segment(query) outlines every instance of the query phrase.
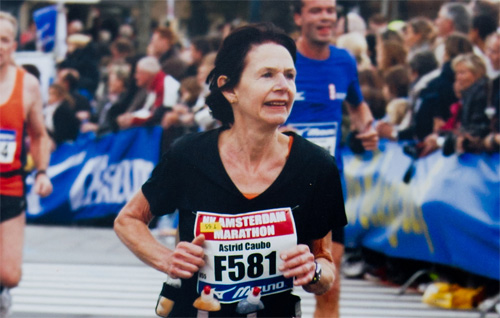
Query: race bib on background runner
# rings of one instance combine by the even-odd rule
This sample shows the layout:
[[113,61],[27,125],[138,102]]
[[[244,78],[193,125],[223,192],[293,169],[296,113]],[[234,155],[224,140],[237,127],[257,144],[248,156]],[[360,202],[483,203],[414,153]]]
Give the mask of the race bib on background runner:
[[263,296],[282,292],[293,288],[293,279],[284,277],[278,268],[282,262],[279,256],[280,252],[291,248],[297,245],[296,231],[293,216],[290,208],[280,208],[233,215],[204,212],[198,212],[195,225],[195,236],[205,234],[204,248],[206,265],[199,270],[198,283],[198,294],[202,291],[205,285],[210,286],[221,303],[233,303],[245,298],[256,285],[261,288]]
[[338,122],[330,122],[328,123],[311,123],[289,124],[296,129],[297,129],[297,133],[309,141],[321,147],[329,152],[333,156],[335,155],[336,145],[338,133]]
[[17,147],[16,140],[16,132],[13,130],[6,130],[0,129],[0,163],[8,164],[13,162]]

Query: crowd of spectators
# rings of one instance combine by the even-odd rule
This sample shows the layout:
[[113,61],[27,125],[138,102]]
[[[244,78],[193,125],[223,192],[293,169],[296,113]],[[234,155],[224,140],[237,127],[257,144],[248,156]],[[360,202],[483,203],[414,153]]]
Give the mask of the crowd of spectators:
[[[354,12],[339,19],[336,44],[350,51],[357,61],[361,88],[376,120],[376,128],[381,138],[408,143],[414,157],[424,157],[436,151],[442,151],[444,155],[467,152],[498,152],[500,147],[499,111],[500,49],[499,11],[497,6],[485,0],[468,3],[451,2],[442,5],[435,21],[423,16],[415,17],[406,22],[387,20],[378,13],[366,21]],[[100,135],[136,126],[162,125],[163,131],[162,151],[166,150],[176,138],[189,132],[206,130],[219,126],[204,102],[208,91],[205,81],[214,64],[215,56],[222,39],[222,34],[180,40],[178,34],[169,26],[160,26],[153,30],[145,55],[137,52],[137,43],[132,25],[124,24],[114,38],[92,39],[81,22],[74,21],[68,25],[68,52],[64,60],[59,63],[56,81],[50,88],[49,99],[44,111],[46,126],[54,141],[54,147],[65,141],[75,140],[78,135],[77,127],[83,132],[93,131]]]
[[[66,45],[67,52],[63,60],[57,62],[56,77],[48,92],[49,98],[44,108],[45,121],[47,129],[53,140],[53,149],[57,148],[62,142],[75,141],[80,133],[95,132],[98,136],[132,127],[161,125],[164,132],[162,138],[162,151],[166,150],[175,139],[188,132],[210,129],[218,125],[203,102],[208,91],[205,80],[213,65],[215,56],[222,39],[221,35],[196,37],[188,41],[188,45],[183,46],[175,31],[167,26],[159,26],[153,29],[145,54],[138,53],[138,44],[135,38],[134,27],[128,24],[121,25],[114,40],[106,30],[97,31],[98,37],[93,39],[91,30],[78,20],[68,22]],[[21,46],[22,50],[36,49],[34,44]],[[36,73],[32,65],[26,65],[27,70]]]
[[[498,125],[498,90],[500,44],[498,26],[498,8],[487,1],[477,1],[470,3],[445,3],[440,9],[434,22],[428,17],[418,16],[406,21],[389,21],[378,13],[366,21],[353,11],[338,19],[336,44],[352,53],[357,62],[362,90],[377,121],[377,131],[382,138],[408,141],[418,156],[425,156],[442,148],[446,155],[456,152],[498,151],[500,139]],[[64,105],[66,116],[73,118],[73,112],[79,121],[81,132],[93,131],[103,134],[137,126],[160,125],[164,128],[163,150],[167,149],[173,140],[188,132],[212,128],[218,125],[203,103],[207,91],[205,79],[209,72],[223,35],[199,36],[188,39],[182,38],[169,26],[159,26],[153,30],[145,54],[138,54],[133,25],[122,24],[114,38],[105,30],[86,29],[81,21],[75,20],[68,23],[67,54],[58,64],[56,83],[61,86],[51,87],[51,91],[66,89],[64,102],[48,102],[45,114],[51,117],[62,112],[53,110]],[[75,140],[75,132],[56,133],[53,124],[58,119],[45,119],[56,146],[62,141]],[[484,98],[471,99],[479,92]]]

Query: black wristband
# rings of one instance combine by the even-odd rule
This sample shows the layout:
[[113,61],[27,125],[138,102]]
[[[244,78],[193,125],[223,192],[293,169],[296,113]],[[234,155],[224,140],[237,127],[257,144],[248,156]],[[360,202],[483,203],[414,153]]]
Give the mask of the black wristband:
[[315,260],[314,263],[316,264],[315,273],[315,274],[312,279],[309,285],[312,285],[318,283],[321,277],[322,271],[321,265]]
[[39,175],[44,174],[46,175],[47,174],[46,170],[42,169],[43,170],[38,170],[35,175],[35,180]]

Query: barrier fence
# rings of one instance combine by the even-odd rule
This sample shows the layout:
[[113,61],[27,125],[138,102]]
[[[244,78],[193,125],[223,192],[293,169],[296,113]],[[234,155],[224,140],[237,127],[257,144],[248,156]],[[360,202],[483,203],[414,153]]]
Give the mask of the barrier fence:
[[[346,209],[348,214],[349,224],[346,228],[346,247],[364,246],[389,256],[420,260],[452,266],[477,274],[500,280],[500,158],[498,154],[467,154],[445,157],[439,152],[413,162],[415,174],[407,184],[402,180],[412,162],[411,158],[403,153],[401,144],[390,142],[381,142],[379,151],[354,156],[348,149],[344,149],[344,171],[347,187]],[[32,192],[33,174],[27,177],[27,218],[32,223],[71,224],[79,221],[114,216],[147,179],[159,159],[161,127],[148,128],[136,128],[98,138],[92,135],[83,135],[75,143],[61,145],[52,155],[48,173],[54,185],[54,193],[46,198],[40,198]]]

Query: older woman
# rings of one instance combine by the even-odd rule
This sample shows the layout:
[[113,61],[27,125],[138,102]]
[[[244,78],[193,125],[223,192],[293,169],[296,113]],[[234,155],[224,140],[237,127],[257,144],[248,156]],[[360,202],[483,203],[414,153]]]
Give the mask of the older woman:
[[441,137],[436,133],[428,136],[424,142],[425,145],[423,155],[443,146],[443,154],[448,155],[456,151],[461,152],[474,152],[482,150],[482,140],[490,131],[490,123],[485,111],[488,104],[489,83],[486,74],[486,66],[480,57],[472,53],[458,55],[452,62],[452,67],[455,73],[455,88],[460,98],[458,103],[452,105],[451,110],[452,115],[442,128],[452,133],[440,133]]
[[[289,115],[295,95],[295,44],[292,39],[267,24],[237,29],[225,39],[216,59],[215,67],[208,77],[211,93],[206,100],[214,115],[223,125],[220,129],[184,136],[169,150],[141,190],[125,206],[115,221],[115,230],[124,243],[144,262],[174,278],[181,278],[181,285],[176,292],[165,292],[174,304],[169,317],[194,317],[199,308],[193,308],[193,301],[209,286],[221,303],[220,311],[210,312],[210,317],[239,317],[241,312],[237,313],[238,303],[250,295],[253,287],[260,287],[264,307],[257,314],[263,317],[294,317],[300,314],[299,298],[292,294],[293,286],[300,286],[309,292],[320,294],[326,292],[334,281],[334,267],[329,249],[332,227],[346,225],[346,220],[339,174],[334,159],[325,151],[293,133],[282,134],[279,129]],[[153,216],[171,213],[179,209],[179,231],[180,241],[173,251],[160,243],[152,236],[147,226]]]
[[423,17],[415,17],[408,22],[405,27],[404,32],[404,42],[408,52],[407,60],[409,61],[413,58],[416,53],[432,49],[436,34],[432,21],[427,18]]

